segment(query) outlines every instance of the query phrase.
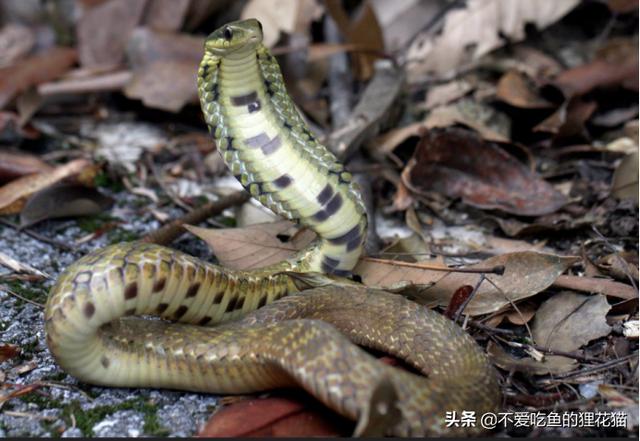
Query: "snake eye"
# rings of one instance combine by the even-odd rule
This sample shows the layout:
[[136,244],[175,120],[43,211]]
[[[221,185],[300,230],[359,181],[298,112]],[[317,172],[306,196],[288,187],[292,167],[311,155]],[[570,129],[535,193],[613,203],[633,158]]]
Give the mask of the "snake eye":
[[232,29],[228,27],[225,27],[223,31],[223,36],[225,40],[229,41],[232,39],[233,35]]

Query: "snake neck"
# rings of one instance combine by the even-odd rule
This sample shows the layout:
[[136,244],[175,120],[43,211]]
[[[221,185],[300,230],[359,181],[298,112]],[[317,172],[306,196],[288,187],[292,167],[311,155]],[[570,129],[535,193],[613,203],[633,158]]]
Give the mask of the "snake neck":
[[358,190],[350,175],[327,148],[318,142],[305,123],[287,94],[279,67],[275,59],[263,45],[256,49],[238,50],[222,58],[206,52],[198,71],[198,88],[202,108],[208,127],[227,166],[247,191],[262,204],[277,214],[311,229],[317,233],[319,239],[291,259],[276,265],[272,270],[313,271],[345,275],[355,266],[362,252],[367,223],[364,207]]

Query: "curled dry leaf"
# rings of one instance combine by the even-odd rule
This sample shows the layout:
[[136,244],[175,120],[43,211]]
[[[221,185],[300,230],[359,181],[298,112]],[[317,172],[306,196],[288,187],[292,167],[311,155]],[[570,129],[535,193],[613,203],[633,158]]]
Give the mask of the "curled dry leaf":
[[408,52],[408,57],[413,63],[410,73],[411,78],[418,80],[430,73],[442,75],[474,61],[492,50],[504,45],[507,40],[512,42],[525,39],[525,25],[534,24],[539,30],[561,18],[577,4],[579,0],[558,0],[551,2],[534,2],[503,0],[469,0],[463,9],[453,10],[446,15],[442,32],[436,36],[426,33],[420,35],[415,39]]
[[277,437],[344,436],[349,435],[352,424],[326,409],[308,404],[314,400],[310,398],[303,399],[296,397],[275,396],[262,399],[253,399],[237,401],[215,413],[198,434],[199,437]]
[[285,260],[310,243],[316,234],[309,230],[302,230],[298,233],[294,225],[286,220],[278,222],[254,225],[244,228],[212,229],[201,228],[189,225],[184,225],[187,230],[204,240],[210,247],[222,266],[240,270],[259,268]]
[[83,170],[91,167],[91,163],[83,159],[78,159],[57,167],[52,170],[22,177],[0,187],[0,214],[5,215],[19,213],[22,209],[28,197],[34,193],[50,186],[72,175],[80,174]]
[[8,182],[20,177],[40,172],[50,171],[53,168],[36,156],[20,152],[0,151],[0,183],[4,182]]
[[510,70],[501,77],[497,86],[496,97],[501,100],[515,107],[530,109],[536,109],[553,107],[553,105],[540,96],[524,74],[514,70]]
[[20,214],[20,224],[21,228],[33,225],[43,220],[64,217],[74,217],[98,214],[107,209],[113,204],[113,200],[94,189],[80,185],[62,183],[45,188],[33,194],[27,201]]
[[536,216],[554,212],[566,203],[565,197],[551,186],[510,155],[493,143],[485,142],[472,132],[455,128],[430,130],[424,136],[402,174],[403,182],[413,191],[419,194],[431,191],[437,191],[452,197],[461,197],[464,202],[477,207],[487,209],[499,209],[509,213],[528,216]]

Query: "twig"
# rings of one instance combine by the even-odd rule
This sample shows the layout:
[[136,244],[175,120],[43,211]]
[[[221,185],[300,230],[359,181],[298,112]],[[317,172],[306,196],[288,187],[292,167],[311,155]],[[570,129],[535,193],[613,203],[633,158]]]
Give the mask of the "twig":
[[186,232],[183,227],[184,224],[197,224],[214,215],[218,214],[228,207],[238,205],[247,201],[251,196],[245,192],[235,192],[216,201],[208,203],[200,207],[189,212],[182,217],[170,222],[159,229],[148,234],[141,239],[143,242],[154,243],[162,245],[167,245]]
[[16,293],[10,289],[5,285],[0,285],[0,288],[5,291],[9,294],[18,298],[28,303],[30,303],[40,308],[44,308],[44,305],[40,303],[36,302],[24,297],[20,294]]
[[472,291],[469,295],[460,306],[456,312],[453,318],[453,322],[456,323],[469,303],[475,296],[479,288],[482,283],[486,278],[484,273],[482,273],[478,281]]
[[52,245],[61,249],[65,251],[73,251],[73,249],[67,245],[63,243],[42,235],[36,232],[31,229],[22,229],[17,225],[5,219],[0,218],[0,223],[6,226],[15,230],[20,233],[23,233],[39,241]]
[[623,363],[635,358],[636,360],[638,357],[638,351],[618,359],[595,366],[578,371],[571,372],[564,374],[556,375],[554,379],[564,379],[592,373],[602,371],[600,370],[605,370]]
[[595,362],[601,362],[602,360],[593,357],[589,357],[585,356],[572,352],[561,351],[548,348],[534,344],[525,344],[506,340],[499,337],[496,337],[506,344],[513,347],[524,349],[531,348],[549,355],[557,355],[566,357],[578,360],[584,362],[594,363]]
[[485,332],[492,333],[505,334],[512,335],[516,333],[513,330],[497,328],[489,326],[477,321],[473,320],[469,320],[468,324],[473,327],[479,329],[484,330]]
[[481,274],[491,274],[504,275],[505,266],[501,265],[488,268],[453,268],[431,265],[424,263],[418,263],[399,261],[393,261],[371,257],[364,256],[362,260],[378,263],[388,264],[390,263],[397,266],[400,266],[437,271],[450,272]]

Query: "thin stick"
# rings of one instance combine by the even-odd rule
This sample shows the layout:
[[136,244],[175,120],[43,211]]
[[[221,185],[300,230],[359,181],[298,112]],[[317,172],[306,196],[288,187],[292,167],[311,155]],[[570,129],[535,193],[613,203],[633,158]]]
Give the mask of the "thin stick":
[[65,251],[73,251],[73,249],[67,245],[63,243],[42,235],[30,229],[22,229],[17,225],[5,219],[0,218],[0,223],[6,226],[15,230],[20,233],[23,233],[37,240],[57,247]]
[[466,307],[475,296],[480,286],[485,279],[485,273],[481,274],[479,279],[469,296],[465,299],[456,312],[452,321],[456,324]]
[[556,375],[555,378],[559,380],[592,373],[607,369],[624,363],[634,358],[638,358],[638,352],[635,352],[619,359],[618,359],[585,369],[560,375]]
[[197,224],[220,212],[229,207],[241,204],[249,200],[250,196],[247,192],[235,192],[214,202],[210,202],[200,207],[189,212],[183,216],[146,235],[140,241],[151,243],[155,243],[161,245],[167,245],[185,233],[184,224]]
[[389,264],[420,269],[448,272],[483,274],[491,274],[504,275],[505,266],[500,265],[489,268],[452,268],[426,264],[424,263],[418,263],[399,261],[393,261],[371,257],[363,257],[362,260],[378,263]]
[[40,308],[44,308],[44,305],[40,303],[36,302],[24,297],[21,295],[16,293],[10,289],[5,285],[1,285],[2,290],[6,291],[7,293],[20,299],[28,303],[30,303]]

